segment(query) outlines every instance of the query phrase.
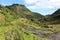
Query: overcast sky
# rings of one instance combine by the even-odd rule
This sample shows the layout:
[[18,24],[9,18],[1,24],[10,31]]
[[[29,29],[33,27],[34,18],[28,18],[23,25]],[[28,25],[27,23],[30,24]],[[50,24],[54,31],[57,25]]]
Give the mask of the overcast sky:
[[51,14],[59,8],[60,8],[60,0],[0,0],[0,4],[5,5],[10,5],[14,3],[23,4],[24,5],[32,11],[40,13],[44,15]]

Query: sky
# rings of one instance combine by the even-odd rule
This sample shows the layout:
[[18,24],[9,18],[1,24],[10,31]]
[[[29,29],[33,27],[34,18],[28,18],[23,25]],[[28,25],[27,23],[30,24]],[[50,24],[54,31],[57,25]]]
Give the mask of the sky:
[[25,5],[28,9],[34,12],[37,12],[43,15],[46,15],[54,13],[59,7],[60,9],[60,0],[0,0],[0,4],[5,5],[3,6],[10,5],[11,5],[15,3],[16,4],[21,4]]

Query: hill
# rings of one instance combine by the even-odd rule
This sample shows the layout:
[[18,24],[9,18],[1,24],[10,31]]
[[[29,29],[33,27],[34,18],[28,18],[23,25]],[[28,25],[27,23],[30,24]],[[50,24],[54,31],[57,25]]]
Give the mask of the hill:
[[[26,9],[26,6],[19,4],[15,4],[8,6],[4,6],[0,5],[0,40],[56,40],[60,38],[59,36],[60,34],[60,29],[59,31],[60,28],[56,27],[57,28],[53,27],[58,25],[55,24],[53,26],[51,22],[56,21],[57,20],[59,22],[58,20],[60,20],[59,17],[60,17],[59,14],[60,16],[59,12],[60,14],[60,9],[59,9],[51,15],[47,16],[44,16],[39,13],[34,12],[30,11],[27,7]],[[57,16],[58,19],[56,19]],[[60,25],[58,23],[59,27]],[[55,17],[55,18],[54,19],[54,17]],[[54,21],[52,21],[52,20],[53,20]],[[53,37],[54,37],[54,38],[53,39]]]
[[29,31],[28,32],[28,28],[34,28],[38,29],[40,21],[39,23],[38,19],[39,20],[44,16],[39,14],[39,13],[32,12],[23,5],[15,4],[8,6],[4,6],[0,5],[0,31],[1,35],[0,36],[0,40],[42,40],[40,39],[44,40],[46,38],[40,38],[36,36],[36,35]]
[[60,22],[60,8],[58,9],[52,14],[48,16],[48,19],[50,20],[47,20],[54,24],[59,24]]

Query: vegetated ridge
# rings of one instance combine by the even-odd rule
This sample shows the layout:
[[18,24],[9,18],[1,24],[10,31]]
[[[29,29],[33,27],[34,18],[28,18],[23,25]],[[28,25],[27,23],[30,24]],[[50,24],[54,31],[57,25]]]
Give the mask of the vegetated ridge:
[[[59,23],[60,24],[60,20],[59,17],[60,17],[60,9],[59,9],[51,15],[48,16],[43,16],[43,15],[41,15],[40,13],[32,12],[28,8],[26,8],[26,6],[23,5],[20,5],[20,4],[14,4],[9,6],[2,6],[2,5],[0,5],[0,40],[59,40],[59,38],[60,36],[59,35],[60,35],[59,31],[60,32],[59,27],[60,27]],[[55,36],[54,38],[53,36]],[[56,18],[57,18],[57,19]],[[56,22],[55,22],[56,21]],[[52,37],[53,37],[53,38]]]

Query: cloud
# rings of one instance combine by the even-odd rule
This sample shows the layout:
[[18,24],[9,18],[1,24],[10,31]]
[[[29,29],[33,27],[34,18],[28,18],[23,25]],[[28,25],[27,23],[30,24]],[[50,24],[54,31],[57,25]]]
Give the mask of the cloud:
[[27,8],[34,9],[37,7],[35,6],[27,6]]
[[51,2],[59,2],[60,0],[48,0]]
[[31,4],[32,4],[38,1],[39,0],[23,0],[26,2],[24,3]]
[[[50,8],[60,8],[60,0],[24,0],[27,5],[28,3],[27,7],[33,9],[40,8],[38,9]],[[35,5],[32,5],[33,4]],[[29,5],[31,6],[28,6]]]

